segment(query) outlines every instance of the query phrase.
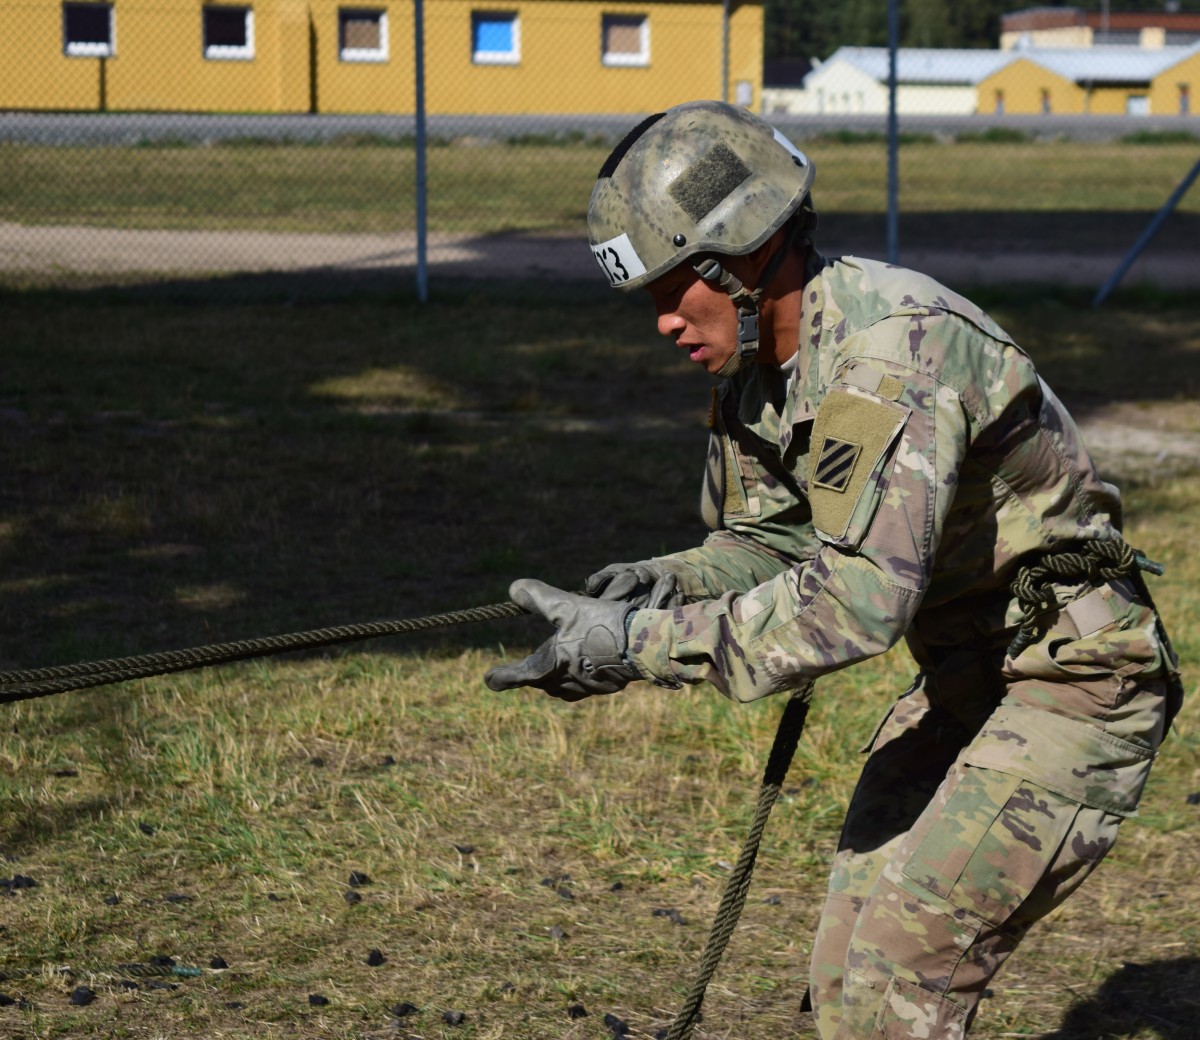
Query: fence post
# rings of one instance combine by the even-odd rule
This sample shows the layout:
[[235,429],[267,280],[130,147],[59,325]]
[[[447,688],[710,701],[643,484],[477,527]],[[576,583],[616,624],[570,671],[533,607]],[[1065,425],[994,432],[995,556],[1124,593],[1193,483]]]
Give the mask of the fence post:
[[423,0],[414,0],[415,130],[417,268],[416,275],[418,301],[424,303],[428,301],[427,238],[426,118],[425,103],[423,21]]
[[723,0],[722,15],[722,42],[721,65],[721,90],[720,99],[727,104],[729,100],[729,58],[730,36],[730,0]]
[[1166,218],[1172,211],[1200,173],[1200,159],[1183,179],[1146,228],[1114,272],[1097,293],[1092,302],[1093,307],[1099,307],[1121,280],[1152,238]]
[[898,261],[898,139],[897,112],[897,68],[899,28],[898,0],[888,0],[888,40],[889,56],[887,140],[888,157],[887,176],[887,263],[895,265]]

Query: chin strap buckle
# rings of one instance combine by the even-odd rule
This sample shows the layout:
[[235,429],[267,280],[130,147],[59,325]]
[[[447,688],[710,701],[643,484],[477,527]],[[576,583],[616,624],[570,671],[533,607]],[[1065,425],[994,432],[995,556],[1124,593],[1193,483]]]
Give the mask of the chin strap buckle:
[[759,314],[756,304],[753,309],[739,309],[738,320],[738,351],[745,361],[757,354],[759,343]]

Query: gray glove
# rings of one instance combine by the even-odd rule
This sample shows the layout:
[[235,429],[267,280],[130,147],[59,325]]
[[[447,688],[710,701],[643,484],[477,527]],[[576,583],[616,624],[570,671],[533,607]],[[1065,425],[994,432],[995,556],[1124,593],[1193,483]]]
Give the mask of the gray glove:
[[672,609],[685,603],[686,598],[678,586],[678,578],[674,573],[654,560],[611,564],[590,576],[585,583],[584,590],[589,597],[605,600],[622,600],[640,609]]
[[562,700],[577,701],[593,695],[614,693],[641,676],[625,657],[627,642],[626,622],[636,608],[628,603],[597,600],[564,592],[540,581],[524,578],[513,583],[509,590],[512,601],[532,612],[541,614],[559,629],[531,655],[518,663],[501,665],[485,673],[485,684],[495,691],[533,685]]

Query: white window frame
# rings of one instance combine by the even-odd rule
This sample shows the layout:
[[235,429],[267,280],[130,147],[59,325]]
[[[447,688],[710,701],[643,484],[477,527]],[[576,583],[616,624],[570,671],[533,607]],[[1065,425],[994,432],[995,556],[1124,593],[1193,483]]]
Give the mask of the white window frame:
[[[477,64],[505,64],[514,65],[520,63],[520,16],[517,10],[473,9],[471,13],[470,31],[471,35],[472,63]],[[484,51],[475,49],[476,22],[480,18],[496,21],[507,20],[511,23],[512,45],[510,51]]]
[[[116,23],[114,5],[110,3],[88,2],[88,0],[77,0],[73,2],[66,0],[61,5],[62,14],[63,54],[73,57],[109,57],[114,55],[116,50]],[[106,7],[108,15],[108,43],[70,41],[67,36],[67,7],[85,7]]]
[[[201,9],[202,23],[202,42],[204,58],[208,60],[251,60],[255,57],[254,24],[254,12],[252,6],[235,4],[204,4]],[[219,45],[210,45],[204,42],[204,19],[206,11],[220,8],[243,11],[245,19],[245,29],[246,43],[241,46]]]
[[[386,62],[388,58],[388,14],[386,8],[354,7],[339,7],[337,13],[338,21],[337,25],[339,52],[339,60],[346,62]],[[373,17],[378,20],[380,44],[378,48],[346,48],[343,43],[344,19],[350,17]]]
[[[609,12],[601,14],[601,37],[602,65],[614,67],[644,67],[650,65],[650,20],[648,14],[634,14]],[[607,27],[611,19],[627,22],[639,19],[640,49],[637,53],[610,53],[606,51]]]

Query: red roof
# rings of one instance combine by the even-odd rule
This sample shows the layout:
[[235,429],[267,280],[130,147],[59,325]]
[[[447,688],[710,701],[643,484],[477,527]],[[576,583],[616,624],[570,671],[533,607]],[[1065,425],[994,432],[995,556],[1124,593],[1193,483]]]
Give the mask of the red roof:
[[[1075,7],[1060,8],[1038,7],[1001,15],[1002,32],[1023,32],[1080,26],[1086,26],[1096,29],[1101,28],[1104,15],[1098,11],[1086,11]],[[1108,14],[1107,29],[1112,30],[1139,30],[1143,28],[1159,27],[1169,31],[1200,31],[1200,12],[1134,11],[1113,11]]]

